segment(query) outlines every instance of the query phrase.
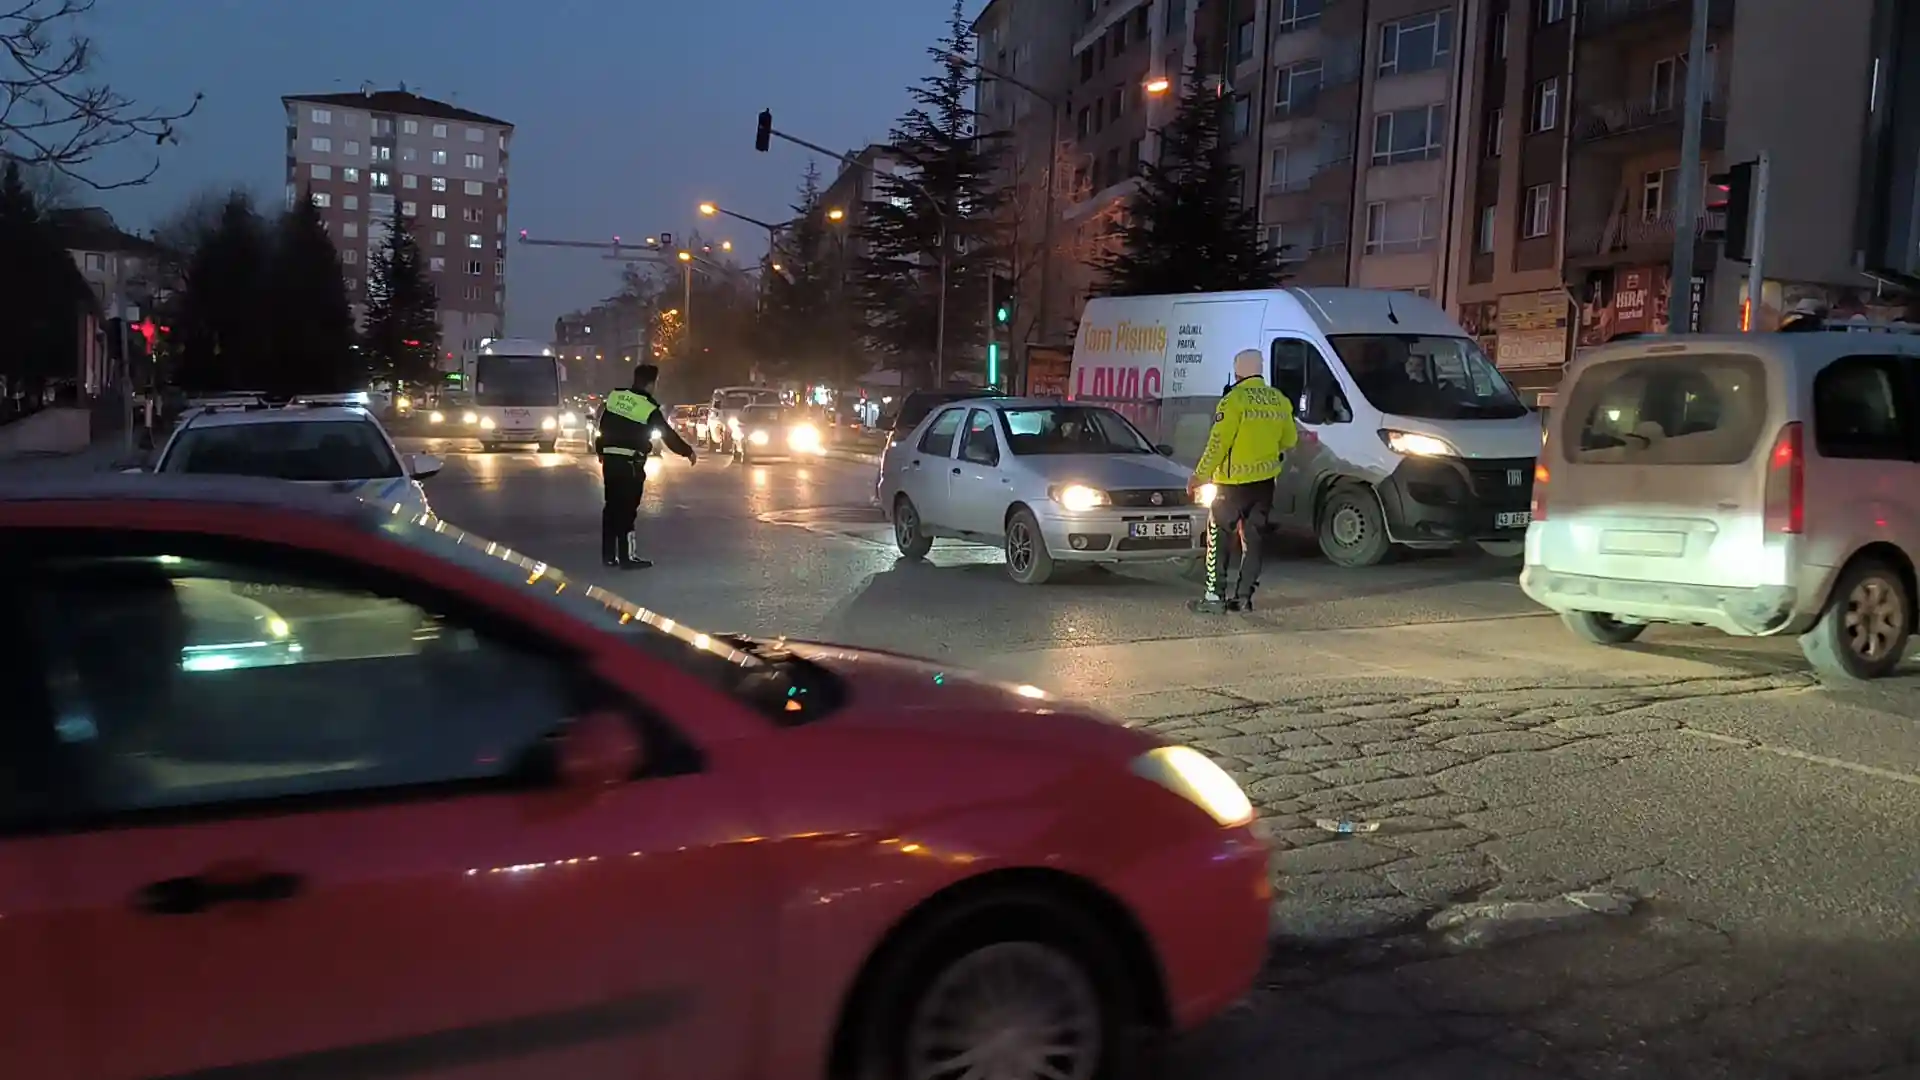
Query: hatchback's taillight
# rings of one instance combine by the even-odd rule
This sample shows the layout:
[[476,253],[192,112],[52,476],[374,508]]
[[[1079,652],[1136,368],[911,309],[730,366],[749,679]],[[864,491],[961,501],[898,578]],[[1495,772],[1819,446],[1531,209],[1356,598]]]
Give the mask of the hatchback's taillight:
[[1536,522],[1547,520],[1547,489],[1549,477],[1549,469],[1543,461],[1535,465],[1531,495],[1530,520]]
[[1803,448],[1802,425],[1796,421],[1783,426],[1770,451],[1766,481],[1764,517],[1766,532],[1797,535],[1804,533],[1804,502],[1805,462]]

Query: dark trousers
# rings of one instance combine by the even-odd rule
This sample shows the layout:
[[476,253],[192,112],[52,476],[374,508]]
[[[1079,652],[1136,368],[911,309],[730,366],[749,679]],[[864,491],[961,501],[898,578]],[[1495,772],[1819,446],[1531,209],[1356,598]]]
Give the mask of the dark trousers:
[[[1257,587],[1263,561],[1262,539],[1271,519],[1275,494],[1275,480],[1268,479],[1246,484],[1220,484],[1210,514],[1207,539],[1206,594],[1208,599],[1249,600]],[[1230,534],[1237,534],[1242,555],[1236,580],[1230,594],[1225,591],[1230,546],[1226,541]]]
[[602,460],[604,502],[601,527],[603,560],[632,556],[626,545],[626,537],[635,527],[639,503],[644,493],[644,460],[637,456],[605,455]]

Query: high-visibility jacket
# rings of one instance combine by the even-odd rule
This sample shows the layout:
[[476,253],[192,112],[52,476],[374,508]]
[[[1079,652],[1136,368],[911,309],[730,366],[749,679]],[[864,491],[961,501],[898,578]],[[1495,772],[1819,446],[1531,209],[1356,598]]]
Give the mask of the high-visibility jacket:
[[663,442],[676,453],[686,456],[691,452],[682,438],[667,424],[659,403],[649,394],[621,388],[608,396],[596,424],[599,434],[595,442],[595,452],[614,456],[646,457],[653,451],[653,434],[658,431]]
[[1297,444],[1298,434],[1290,401],[1283,393],[1268,386],[1258,375],[1237,381],[1219,403],[1206,446],[1194,474],[1217,484],[1246,484],[1272,479],[1281,473],[1283,455]]

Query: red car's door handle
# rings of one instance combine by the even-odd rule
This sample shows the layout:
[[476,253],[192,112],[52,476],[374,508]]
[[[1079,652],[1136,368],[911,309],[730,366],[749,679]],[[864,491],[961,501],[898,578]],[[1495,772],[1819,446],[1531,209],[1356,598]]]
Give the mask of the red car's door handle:
[[224,903],[265,903],[290,899],[298,894],[303,884],[301,876],[289,873],[267,872],[246,877],[226,879],[198,876],[168,879],[150,884],[136,893],[135,906],[145,913],[157,915],[189,915],[202,913]]

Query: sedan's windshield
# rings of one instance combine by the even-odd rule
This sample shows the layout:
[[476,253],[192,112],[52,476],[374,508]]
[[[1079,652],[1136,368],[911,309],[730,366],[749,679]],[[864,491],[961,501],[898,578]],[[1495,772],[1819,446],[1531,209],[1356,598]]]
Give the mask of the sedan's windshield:
[[1501,419],[1525,416],[1528,411],[1508,382],[1472,339],[1461,337],[1368,334],[1331,336],[1330,341],[1366,399],[1383,413],[1421,419]]
[[1063,405],[1007,408],[1000,412],[1010,451],[1015,455],[1084,454],[1154,454],[1154,447],[1130,423],[1113,410],[1100,407]]
[[757,405],[744,409],[744,423],[769,427],[791,422],[794,418],[788,410],[774,406]]
[[309,482],[333,482],[402,476],[402,468],[379,429],[371,420],[343,420],[252,423],[190,428],[180,434],[159,465],[159,472],[250,476]]
[[755,390],[753,391],[730,391],[720,393],[715,407],[727,410],[740,410],[752,405],[768,405],[777,406],[779,402],[779,395],[777,391],[767,390]]

